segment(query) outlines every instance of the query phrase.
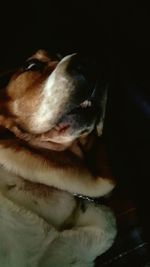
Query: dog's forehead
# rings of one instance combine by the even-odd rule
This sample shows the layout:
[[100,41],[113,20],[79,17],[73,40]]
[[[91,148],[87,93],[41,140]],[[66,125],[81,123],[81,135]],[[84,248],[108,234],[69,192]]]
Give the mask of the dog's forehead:
[[50,60],[51,60],[51,58],[46,50],[41,49],[37,51],[28,59],[33,58],[35,58],[42,61],[46,62]]
[[55,54],[49,54],[48,51],[44,50],[45,49],[41,49],[39,50],[38,50],[32,55],[28,58],[28,60],[32,59],[36,59],[43,62],[47,63],[52,62],[57,62],[57,64],[60,60],[60,58]]

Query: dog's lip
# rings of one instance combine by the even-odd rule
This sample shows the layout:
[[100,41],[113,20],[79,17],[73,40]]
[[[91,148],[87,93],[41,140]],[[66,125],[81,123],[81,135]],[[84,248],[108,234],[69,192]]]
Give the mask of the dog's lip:
[[[71,124],[67,122],[61,122],[57,124],[55,124],[57,125],[53,127],[53,128],[46,132],[40,135],[38,135],[39,138],[40,136],[42,141],[47,141],[48,143],[48,141],[52,142],[52,141],[56,139],[54,138],[59,138],[59,136],[65,135],[71,126]],[[59,140],[57,141],[53,141],[56,143],[58,142],[59,144]]]
[[92,112],[95,108],[90,100],[85,100],[78,106],[77,106],[70,111],[64,116],[50,129],[46,132],[41,134],[43,141],[44,139],[48,141],[49,139],[50,141],[54,138],[53,137],[64,135],[68,133],[70,128],[71,128],[73,124],[75,119],[74,120],[74,115],[77,115],[84,111]]
[[68,123],[64,122],[58,124],[48,131],[40,135],[34,136],[36,137],[32,139],[28,142],[35,147],[45,148],[47,149],[59,151],[62,151],[66,149],[71,146],[71,145],[74,140],[69,134],[67,130],[72,126]]
[[57,132],[61,133],[65,132],[68,128],[70,128],[71,125],[69,123],[65,122],[61,122],[57,124],[54,128]]

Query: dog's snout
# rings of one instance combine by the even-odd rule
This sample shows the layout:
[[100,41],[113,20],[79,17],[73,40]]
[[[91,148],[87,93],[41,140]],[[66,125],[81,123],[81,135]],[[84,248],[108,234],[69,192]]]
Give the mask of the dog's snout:
[[[89,59],[84,57],[84,58],[80,56],[77,54],[72,54],[64,57],[57,65],[55,69],[52,73],[48,78],[46,82],[46,87],[45,85],[46,90],[51,96],[56,94],[57,95],[57,99],[55,102],[55,104],[60,102],[67,106],[67,112],[71,110],[75,107],[78,106],[92,95],[97,79],[93,65]],[[68,104],[65,103],[70,103]]]

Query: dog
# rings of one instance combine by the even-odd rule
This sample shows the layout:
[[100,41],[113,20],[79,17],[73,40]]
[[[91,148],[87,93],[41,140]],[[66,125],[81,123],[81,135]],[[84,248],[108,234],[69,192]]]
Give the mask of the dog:
[[0,241],[0,266],[22,267],[27,266],[40,267],[89,267],[94,266],[94,259],[110,248],[114,241],[116,234],[116,224],[115,217],[111,209],[103,205],[94,203],[93,198],[105,196],[114,189],[115,183],[106,173],[101,170],[101,163],[98,158],[98,143],[102,134],[106,106],[107,92],[106,86],[99,86],[97,81],[93,74],[91,66],[76,53],[66,56],[59,60],[51,58],[45,50],[39,50],[19,68],[0,78],[2,82],[0,90]]

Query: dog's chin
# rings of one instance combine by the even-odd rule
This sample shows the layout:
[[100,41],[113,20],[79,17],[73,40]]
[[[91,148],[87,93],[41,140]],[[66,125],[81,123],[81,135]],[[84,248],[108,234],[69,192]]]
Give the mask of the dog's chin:
[[63,121],[63,122],[56,124],[53,128],[48,131],[44,132],[40,134],[33,134],[27,131],[23,130],[18,126],[17,125],[13,126],[8,129],[13,135],[17,140],[21,140],[22,142],[27,144],[32,147],[39,149],[44,149],[58,151],[63,151],[71,147],[76,143],[79,138],[85,138],[93,129],[93,124],[92,126],[87,128],[88,127],[82,126],[84,127],[78,127],[71,124]]
[[50,130],[45,133],[36,136],[30,140],[29,139],[29,144],[33,146],[39,148],[43,148],[58,151],[63,151],[71,147],[79,138],[87,136],[90,132],[90,130],[75,129],[71,127],[72,126],[66,123],[62,123],[57,125]]

